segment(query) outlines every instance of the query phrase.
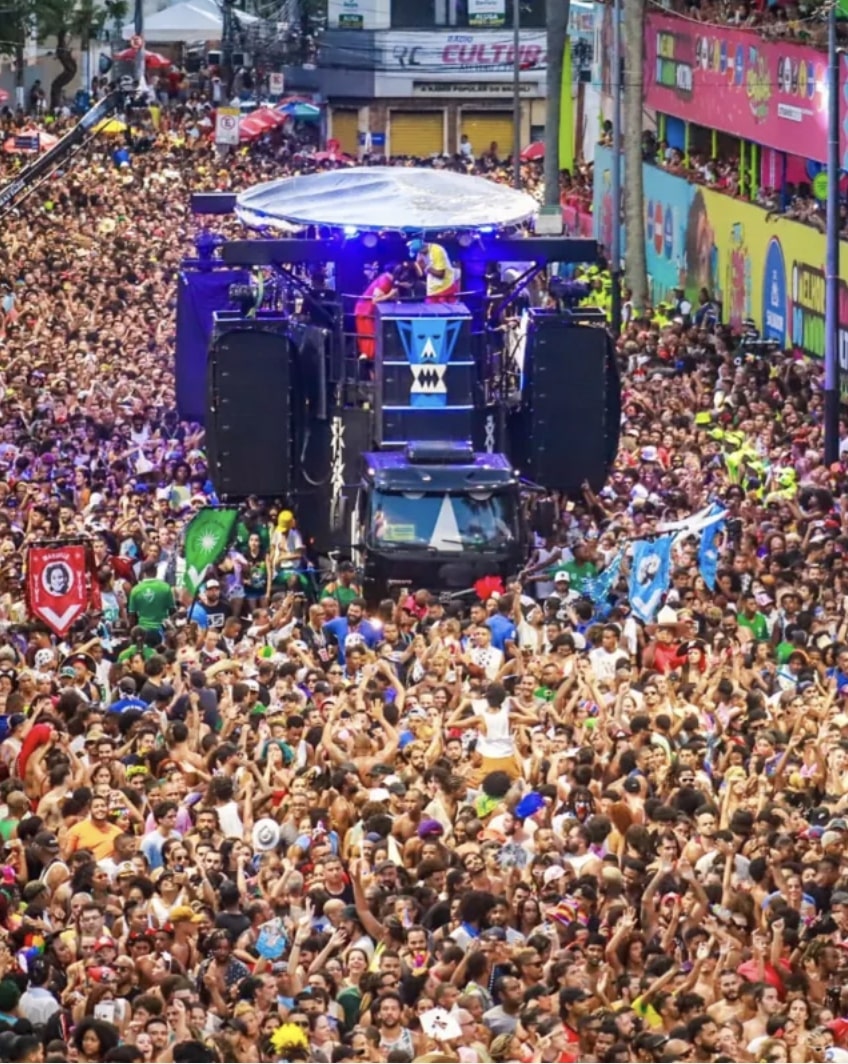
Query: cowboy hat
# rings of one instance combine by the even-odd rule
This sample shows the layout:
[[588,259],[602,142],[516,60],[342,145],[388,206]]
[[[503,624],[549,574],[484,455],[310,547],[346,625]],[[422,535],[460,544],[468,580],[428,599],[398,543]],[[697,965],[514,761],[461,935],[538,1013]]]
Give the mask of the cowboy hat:
[[648,626],[648,632],[654,632],[663,629],[669,629],[675,631],[680,631],[681,627],[677,612],[669,606],[665,606],[658,611],[656,622]]

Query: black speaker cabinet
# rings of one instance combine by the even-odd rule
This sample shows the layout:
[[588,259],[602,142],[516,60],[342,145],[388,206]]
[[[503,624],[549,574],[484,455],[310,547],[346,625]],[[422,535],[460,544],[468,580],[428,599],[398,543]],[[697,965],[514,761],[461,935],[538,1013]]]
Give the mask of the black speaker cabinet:
[[510,421],[510,455],[526,477],[549,489],[577,493],[585,480],[596,490],[604,486],[616,443],[610,444],[610,434],[617,441],[618,425],[611,425],[608,398],[609,367],[610,339],[605,329],[594,326],[573,324],[567,315],[541,311],[531,312],[524,361],[523,407]]
[[207,449],[212,480],[219,495],[228,498],[241,498],[253,494],[265,497],[287,495],[290,489],[292,464],[290,398],[291,347],[283,319],[266,319],[255,322],[243,319],[218,322],[207,364]]

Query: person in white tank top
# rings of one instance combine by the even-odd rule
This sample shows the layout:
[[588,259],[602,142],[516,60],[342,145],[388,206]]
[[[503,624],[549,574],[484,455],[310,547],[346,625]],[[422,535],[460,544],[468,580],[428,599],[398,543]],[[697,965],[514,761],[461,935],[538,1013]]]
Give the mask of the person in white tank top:
[[[483,760],[480,778],[494,771],[506,771],[513,779],[521,775],[521,766],[517,756],[513,732],[514,727],[538,725],[539,721],[537,717],[520,712],[501,684],[489,684],[482,700],[464,700],[446,723],[446,728],[477,728],[479,735],[476,748]],[[469,707],[472,711],[470,715],[465,715]]]

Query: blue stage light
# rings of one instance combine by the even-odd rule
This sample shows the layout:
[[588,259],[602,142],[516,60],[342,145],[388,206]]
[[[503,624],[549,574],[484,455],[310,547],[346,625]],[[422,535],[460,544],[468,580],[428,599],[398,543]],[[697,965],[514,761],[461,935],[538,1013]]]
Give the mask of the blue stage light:
[[358,234],[358,228],[351,226],[345,226],[344,229],[344,235],[347,237],[356,237]]

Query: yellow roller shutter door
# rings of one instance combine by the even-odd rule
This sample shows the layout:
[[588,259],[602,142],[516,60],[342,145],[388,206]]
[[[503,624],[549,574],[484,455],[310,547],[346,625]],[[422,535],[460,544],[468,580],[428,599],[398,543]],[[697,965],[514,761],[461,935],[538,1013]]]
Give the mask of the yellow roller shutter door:
[[356,157],[358,149],[358,110],[343,110],[334,108],[332,112],[332,128],[331,137],[339,142],[341,150]]
[[513,152],[513,118],[511,112],[480,112],[463,110],[461,116],[460,133],[468,136],[475,155],[479,156],[486,152],[493,141],[497,143],[499,158],[505,158]]
[[388,151],[392,155],[416,156],[423,157],[442,153],[444,149],[444,127],[443,112],[412,112],[392,110],[390,116],[390,123]]

